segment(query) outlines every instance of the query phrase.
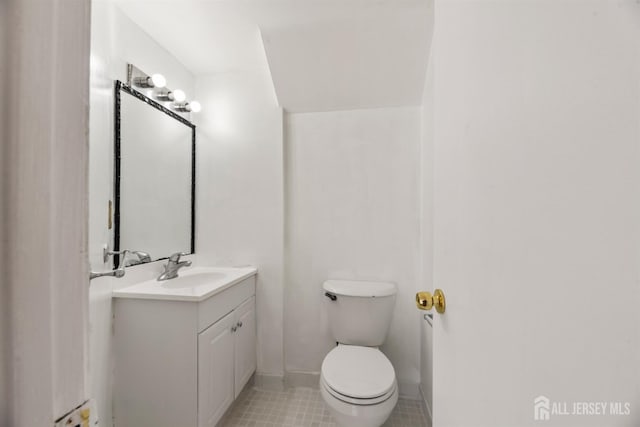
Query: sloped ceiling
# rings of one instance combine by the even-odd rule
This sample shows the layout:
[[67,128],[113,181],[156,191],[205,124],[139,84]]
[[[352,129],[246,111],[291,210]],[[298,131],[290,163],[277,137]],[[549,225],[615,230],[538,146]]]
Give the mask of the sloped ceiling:
[[413,105],[420,105],[432,31],[432,0],[114,0],[118,7],[197,76],[239,70],[263,68],[268,65],[280,105],[288,111],[321,111]]

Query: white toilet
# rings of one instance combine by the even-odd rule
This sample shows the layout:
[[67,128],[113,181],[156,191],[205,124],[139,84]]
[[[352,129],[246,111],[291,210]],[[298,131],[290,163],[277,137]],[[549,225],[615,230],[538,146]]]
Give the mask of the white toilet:
[[323,288],[327,297],[328,315],[331,332],[338,345],[327,354],[322,364],[320,383],[321,394],[338,425],[345,427],[379,427],[387,420],[398,400],[397,384],[394,368],[387,358],[378,348],[385,340],[391,321],[397,289],[395,283],[337,280],[324,281]]

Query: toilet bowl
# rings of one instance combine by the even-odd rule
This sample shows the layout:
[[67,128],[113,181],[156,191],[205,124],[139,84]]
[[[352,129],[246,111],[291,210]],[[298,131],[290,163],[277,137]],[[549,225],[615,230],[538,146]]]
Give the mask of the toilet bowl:
[[398,393],[395,372],[390,362],[382,352],[376,348],[340,344],[328,353],[323,362],[321,371],[320,386],[321,394],[331,414],[340,426],[359,427],[380,427],[387,419],[398,401]]

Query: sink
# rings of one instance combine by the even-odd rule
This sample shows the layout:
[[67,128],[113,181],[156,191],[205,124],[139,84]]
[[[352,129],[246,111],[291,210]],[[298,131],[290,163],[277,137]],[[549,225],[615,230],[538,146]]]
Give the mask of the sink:
[[190,271],[185,269],[181,269],[177,278],[162,281],[157,283],[164,288],[172,289],[191,288],[222,280],[229,275],[225,273],[216,271]]
[[257,273],[257,269],[253,267],[211,267],[195,266],[180,269],[176,278],[158,282],[156,277],[113,291],[113,298],[161,299],[165,300],[188,301],[202,301],[228,288]]

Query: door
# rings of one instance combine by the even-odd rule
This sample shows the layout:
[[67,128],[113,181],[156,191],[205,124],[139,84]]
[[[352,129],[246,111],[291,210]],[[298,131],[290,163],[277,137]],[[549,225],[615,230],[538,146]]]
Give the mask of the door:
[[235,334],[231,331],[235,324],[235,319],[233,311],[198,335],[198,427],[214,427],[234,399],[234,342]]
[[481,0],[477,1],[435,1],[434,68],[434,256],[433,287],[444,289],[447,305],[445,314],[434,314],[433,393],[433,427],[614,426],[640,426],[640,362],[639,275],[640,113],[640,27],[638,3],[589,2],[588,8],[571,1],[521,2]]
[[255,297],[251,297],[235,310],[236,317],[235,352],[235,397],[238,396],[242,389],[256,369],[256,327],[255,304]]

